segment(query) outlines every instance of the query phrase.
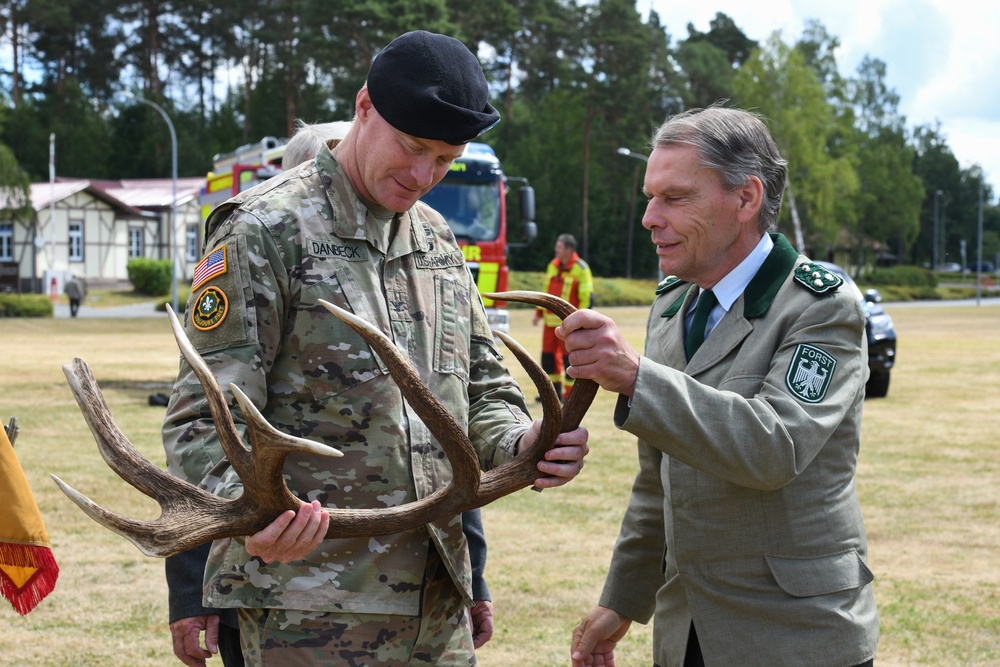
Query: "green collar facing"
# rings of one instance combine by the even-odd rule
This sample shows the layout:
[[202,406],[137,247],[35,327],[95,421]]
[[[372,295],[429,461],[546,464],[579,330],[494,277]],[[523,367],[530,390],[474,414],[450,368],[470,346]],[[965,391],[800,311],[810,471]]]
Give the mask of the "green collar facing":
[[744,316],[749,319],[763,316],[770,307],[778,291],[786,278],[793,270],[798,258],[798,252],[794,249],[783,235],[774,233],[770,235],[774,243],[774,247],[744,292]]
[[[774,243],[774,247],[756,274],[751,280],[744,292],[744,316],[749,319],[763,316],[768,310],[785,279],[794,268],[798,258],[798,253],[782,234],[772,233],[771,237]],[[673,317],[682,307],[687,292],[685,290],[660,316],[666,318]],[[675,287],[683,283],[676,279],[669,287]]]

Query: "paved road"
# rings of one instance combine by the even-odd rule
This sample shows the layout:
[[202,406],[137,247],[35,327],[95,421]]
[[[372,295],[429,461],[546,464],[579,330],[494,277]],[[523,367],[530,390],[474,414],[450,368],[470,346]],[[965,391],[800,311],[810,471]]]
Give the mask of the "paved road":
[[[151,301],[125,306],[100,308],[81,306],[78,311],[78,317],[85,318],[125,318],[148,317],[166,317],[166,311],[156,311],[156,301]],[[71,318],[69,305],[56,303],[54,307],[54,318]]]
[[[975,297],[970,299],[936,300],[922,300],[903,302],[883,302],[882,305],[888,310],[892,310],[897,308],[918,307],[939,307],[962,306],[976,306],[977,304]],[[1000,305],[1000,297],[981,297],[979,304],[981,306],[996,306]]]

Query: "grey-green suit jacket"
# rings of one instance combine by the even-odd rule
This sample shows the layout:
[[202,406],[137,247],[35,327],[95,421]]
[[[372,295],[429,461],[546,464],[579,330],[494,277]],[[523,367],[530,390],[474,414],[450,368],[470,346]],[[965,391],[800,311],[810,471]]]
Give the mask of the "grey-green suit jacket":
[[689,627],[693,618],[706,665],[846,667],[864,662],[874,655],[880,631],[867,562],[867,544],[854,482],[868,361],[862,308],[853,295],[824,283],[825,276],[795,280],[795,269],[805,262],[781,235],[775,235],[775,248],[744,292],[688,364],[684,354],[684,314],[698,290],[665,283],[652,309],[633,399],[619,398],[615,424],[637,436],[640,466],[600,603],[642,623],[654,615],[654,660],[662,667],[682,666]]

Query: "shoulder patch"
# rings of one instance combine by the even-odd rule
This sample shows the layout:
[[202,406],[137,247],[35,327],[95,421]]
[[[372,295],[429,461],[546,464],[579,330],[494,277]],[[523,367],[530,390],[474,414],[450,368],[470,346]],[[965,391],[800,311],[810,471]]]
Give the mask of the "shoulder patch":
[[806,344],[799,344],[792,357],[786,376],[786,386],[793,395],[807,403],[819,403],[824,399],[832,380],[837,363],[835,358],[818,347]]
[[843,284],[843,280],[838,276],[819,264],[808,262],[804,262],[797,266],[794,272],[794,280],[802,286],[816,294],[824,294],[837,289]]
[[215,286],[209,286],[198,296],[191,317],[191,321],[194,327],[202,331],[207,331],[217,328],[224,320],[229,310],[227,297],[221,289]]
[[195,290],[213,277],[226,273],[227,269],[227,247],[223,245],[214,250],[203,258],[194,269],[191,291]]
[[658,295],[665,293],[676,287],[685,283],[686,282],[675,276],[668,276],[661,281],[657,286],[655,292]]

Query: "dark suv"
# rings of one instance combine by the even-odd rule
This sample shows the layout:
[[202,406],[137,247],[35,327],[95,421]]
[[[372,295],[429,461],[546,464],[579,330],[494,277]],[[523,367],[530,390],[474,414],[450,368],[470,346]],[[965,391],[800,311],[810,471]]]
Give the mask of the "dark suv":
[[886,397],[890,382],[890,372],[894,364],[896,348],[896,333],[893,321],[880,304],[881,296],[877,289],[869,289],[863,294],[849,275],[839,266],[831,263],[819,261],[817,263],[823,266],[843,279],[847,287],[861,303],[866,315],[866,331],[868,343],[869,364],[870,376],[866,386],[866,397],[871,398]]

